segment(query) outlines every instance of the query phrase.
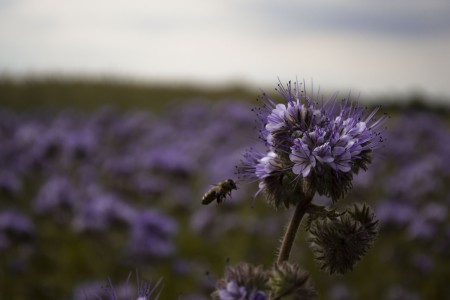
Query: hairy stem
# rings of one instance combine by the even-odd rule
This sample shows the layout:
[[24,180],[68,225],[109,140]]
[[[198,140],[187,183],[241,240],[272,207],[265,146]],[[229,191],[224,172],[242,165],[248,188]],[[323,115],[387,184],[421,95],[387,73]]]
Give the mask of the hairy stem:
[[281,263],[288,260],[295,237],[302,219],[308,208],[309,207],[313,197],[310,196],[297,204],[295,211],[286,230],[281,246],[278,256],[277,263]]

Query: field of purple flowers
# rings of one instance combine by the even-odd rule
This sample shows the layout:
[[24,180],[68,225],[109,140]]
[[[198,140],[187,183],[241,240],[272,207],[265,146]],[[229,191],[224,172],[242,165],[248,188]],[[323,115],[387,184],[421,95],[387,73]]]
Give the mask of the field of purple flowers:
[[[287,214],[282,208],[275,213],[266,205],[263,197],[251,200],[256,186],[244,185],[221,205],[201,206],[201,197],[210,185],[226,178],[235,178],[234,169],[245,149],[255,144],[255,117],[247,101],[190,101],[169,105],[163,110],[121,110],[106,105],[92,111],[51,109],[0,110],[0,299],[95,299],[103,294],[109,278],[114,284],[118,293],[125,293],[128,274],[138,271],[142,276],[156,280],[162,277],[163,289],[161,299],[206,300],[214,288],[215,279],[222,276],[228,261],[233,264],[242,260],[267,266],[273,262],[281,233],[287,220]],[[293,246],[292,259],[308,269],[316,288],[324,299],[444,299],[450,292],[448,281],[450,277],[450,133],[449,116],[422,110],[407,109],[390,113],[382,149],[367,172],[362,172],[355,178],[353,191],[345,202],[364,201],[372,205],[380,222],[380,233],[374,246],[353,271],[345,276],[332,277],[320,271],[307,244],[300,240]],[[127,285],[134,286],[134,275]]]

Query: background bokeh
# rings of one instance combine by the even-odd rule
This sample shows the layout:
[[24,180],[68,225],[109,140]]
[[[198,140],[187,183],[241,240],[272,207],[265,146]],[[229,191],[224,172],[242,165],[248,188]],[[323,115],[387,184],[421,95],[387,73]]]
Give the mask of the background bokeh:
[[[258,143],[252,107],[257,104],[250,92],[242,89],[229,90],[172,89],[114,82],[47,81],[1,82],[0,95],[15,101],[4,101],[0,113],[0,299],[94,299],[94,295],[100,295],[109,277],[119,289],[125,286],[128,274],[137,270],[144,277],[156,279],[163,277],[164,286],[163,299],[176,299],[182,293],[184,299],[207,299],[216,279],[223,274],[228,261],[232,264],[243,261],[270,266],[290,212],[269,208],[263,197],[251,200],[257,184],[244,184],[222,205],[201,206],[201,198],[210,185],[226,178],[235,178],[234,169],[245,149]],[[450,244],[449,191],[450,110],[444,106],[426,106],[416,98],[401,105],[386,105],[381,109],[390,116],[385,133],[386,141],[376,154],[368,171],[355,178],[353,191],[341,205],[357,201],[371,203],[380,222],[380,233],[375,245],[351,273],[344,276],[330,276],[320,271],[314,261],[302,230],[299,235],[291,257],[309,271],[322,299],[444,299],[450,292],[448,288]],[[173,99],[162,104],[154,98]],[[319,204],[328,201],[318,197]],[[128,285],[134,286],[134,275]],[[55,101],[67,97],[70,101]]]
[[308,271],[322,299],[446,299],[450,293],[448,282],[450,275],[450,111],[449,107],[450,91],[450,6],[447,1],[329,1],[164,1],[55,1],[0,0],[0,299],[98,299],[110,279],[120,296],[135,291],[136,274],[164,282],[163,299],[208,300],[216,279],[223,275],[226,265],[245,261],[270,267],[290,212],[269,208],[263,196],[253,200],[256,184],[244,184],[222,205],[201,206],[201,198],[213,183],[234,176],[234,168],[245,149],[258,144],[253,109],[261,89],[273,95],[278,78],[283,82],[299,78],[309,89],[327,96],[337,91],[368,106],[382,105],[382,112],[391,115],[385,130],[386,139],[368,171],[357,175],[352,193],[340,205],[364,201],[371,205],[380,221],[380,233],[376,244],[350,274],[332,277],[320,271],[305,240],[307,236],[300,232],[291,257]]

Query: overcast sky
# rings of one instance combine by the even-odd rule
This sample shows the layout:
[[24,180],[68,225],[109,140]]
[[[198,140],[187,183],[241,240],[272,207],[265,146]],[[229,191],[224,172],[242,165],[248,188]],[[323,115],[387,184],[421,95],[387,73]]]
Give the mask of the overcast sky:
[[316,0],[312,1],[300,0],[120,0],[0,0],[0,72],[12,75],[57,73],[99,75],[111,74],[152,80],[223,84],[242,81],[257,87],[275,86],[278,77],[283,81],[298,78],[312,80],[323,89],[356,91],[368,96],[393,92],[408,93],[414,90],[437,96],[450,97],[450,0]]

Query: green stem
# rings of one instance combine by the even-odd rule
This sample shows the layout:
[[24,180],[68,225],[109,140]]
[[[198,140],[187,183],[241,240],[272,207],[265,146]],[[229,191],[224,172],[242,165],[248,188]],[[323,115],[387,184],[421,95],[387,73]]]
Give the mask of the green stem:
[[288,260],[292,247],[294,241],[300,224],[303,217],[311,203],[313,196],[310,196],[297,204],[295,211],[287,228],[284,236],[278,256],[277,263],[281,263]]

